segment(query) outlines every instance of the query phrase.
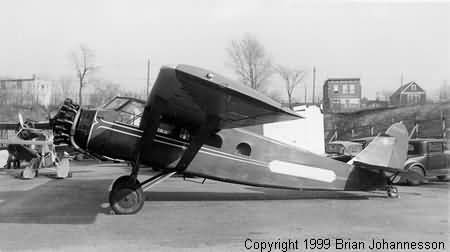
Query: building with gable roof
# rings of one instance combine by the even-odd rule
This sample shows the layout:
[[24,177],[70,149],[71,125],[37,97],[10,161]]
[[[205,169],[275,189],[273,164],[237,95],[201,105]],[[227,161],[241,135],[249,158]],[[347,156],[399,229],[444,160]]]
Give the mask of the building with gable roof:
[[419,86],[416,82],[413,81],[403,85],[394,92],[390,97],[390,101],[391,105],[398,106],[405,106],[410,105],[425,104],[426,100],[426,93],[424,89]]

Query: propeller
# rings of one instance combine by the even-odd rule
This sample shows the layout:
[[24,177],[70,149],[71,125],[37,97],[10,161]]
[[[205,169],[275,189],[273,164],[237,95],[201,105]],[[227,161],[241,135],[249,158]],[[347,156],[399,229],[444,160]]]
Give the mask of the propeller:
[[21,114],[22,113],[18,113],[19,124],[21,128],[21,129],[25,128],[25,126],[23,118]]

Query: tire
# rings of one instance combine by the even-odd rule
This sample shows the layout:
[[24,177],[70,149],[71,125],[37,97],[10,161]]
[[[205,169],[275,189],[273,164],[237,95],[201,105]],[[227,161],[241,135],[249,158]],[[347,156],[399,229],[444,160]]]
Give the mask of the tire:
[[129,183],[129,182],[131,178],[131,176],[127,175],[123,175],[125,176],[122,176],[116,179],[113,183],[111,187],[111,188],[110,192],[111,191],[115,190],[116,188],[123,187],[123,185]]
[[[419,174],[423,177],[425,176],[424,172],[422,168],[418,166],[413,166],[408,170],[415,172]],[[421,180],[417,180],[407,179],[407,181],[406,181],[408,185],[416,186],[422,184],[423,181]]]
[[387,194],[389,198],[399,198],[399,196],[398,189],[395,187],[389,187],[387,190]]
[[126,215],[135,214],[141,210],[144,204],[144,195],[143,191],[141,187],[136,188],[132,186],[124,186],[126,187],[118,188],[115,190],[110,192],[109,201],[111,207],[115,214]]
[[111,208],[116,214],[125,215],[134,214],[140,211],[143,207],[145,198],[144,193],[140,184],[138,180],[133,180],[128,176],[122,176],[117,179],[113,184],[112,189],[109,195],[109,201]]

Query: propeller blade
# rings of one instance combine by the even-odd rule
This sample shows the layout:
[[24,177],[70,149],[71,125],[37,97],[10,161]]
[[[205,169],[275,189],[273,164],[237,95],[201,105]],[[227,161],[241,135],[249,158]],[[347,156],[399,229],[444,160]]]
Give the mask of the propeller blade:
[[21,113],[18,113],[19,125],[20,123],[21,128],[25,128],[24,121],[22,116]]

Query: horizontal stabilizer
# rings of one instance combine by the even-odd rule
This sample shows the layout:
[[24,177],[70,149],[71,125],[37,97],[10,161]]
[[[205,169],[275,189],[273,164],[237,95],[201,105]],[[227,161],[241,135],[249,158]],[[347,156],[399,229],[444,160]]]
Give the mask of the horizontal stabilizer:
[[408,139],[409,139],[406,127],[401,122],[393,124],[383,135],[376,136],[373,141],[353,159],[349,161],[350,164],[354,164],[358,167],[374,170],[381,170],[393,172],[399,172],[404,171],[403,167],[407,157]]

